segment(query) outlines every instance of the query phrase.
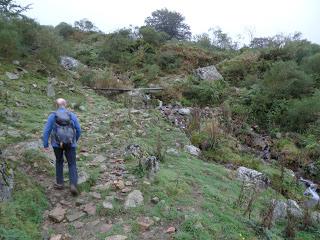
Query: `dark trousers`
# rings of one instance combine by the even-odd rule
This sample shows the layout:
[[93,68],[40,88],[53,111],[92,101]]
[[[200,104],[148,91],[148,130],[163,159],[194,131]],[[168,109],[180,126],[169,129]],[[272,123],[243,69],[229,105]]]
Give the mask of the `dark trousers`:
[[57,148],[55,146],[54,151],[56,159],[56,180],[57,184],[63,184],[64,182],[63,171],[63,167],[64,159],[63,155],[64,153],[66,159],[67,159],[68,164],[69,176],[70,184],[77,186],[78,176],[77,172],[76,159],[76,148],[72,147],[67,149]]

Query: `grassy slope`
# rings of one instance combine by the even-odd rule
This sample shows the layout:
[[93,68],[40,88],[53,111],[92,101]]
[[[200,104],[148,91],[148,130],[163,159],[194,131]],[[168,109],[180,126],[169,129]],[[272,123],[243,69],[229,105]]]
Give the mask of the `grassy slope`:
[[[260,239],[264,237],[258,233],[259,213],[267,199],[274,197],[281,197],[271,189],[262,193],[257,202],[251,220],[243,216],[243,209],[234,208],[233,204],[239,196],[241,184],[235,180],[234,173],[216,164],[208,163],[193,157],[178,148],[180,156],[166,155],[159,173],[151,185],[140,184],[145,197],[145,207],[125,212],[121,206],[115,206],[115,210],[108,214],[124,218],[124,224],[129,224],[132,228],[129,239],[139,239],[139,231],[135,219],[139,215],[161,217],[161,227],[165,229],[170,226],[175,226],[178,230],[175,235],[175,239]],[[138,117],[127,115],[128,110],[119,104],[112,103],[102,97],[90,92],[84,92],[92,97],[95,101],[95,105],[86,112],[79,114],[81,121],[90,124],[88,114],[99,114],[109,111],[105,119],[94,133],[84,132],[84,136],[89,138],[87,147],[95,149],[100,152],[107,148],[123,148],[123,142],[140,144],[150,153],[154,152],[160,135],[163,148],[176,148],[176,143],[183,145],[189,142],[184,133],[163,120],[157,111],[151,109],[143,118],[150,119],[143,125],[147,136],[140,136],[136,129],[141,128]],[[20,114],[20,120],[15,123],[8,123],[1,120],[1,128],[13,127],[23,132],[23,137],[15,138],[6,136],[1,139],[1,149],[8,144],[20,141],[24,139],[39,137],[48,112],[54,110],[52,100],[46,96],[46,79],[36,76],[28,75],[19,80],[10,81],[5,78],[1,79],[6,85],[1,90],[2,97],[6,91],[9,97],[7,102],[1,99],[0,111],[8,106]],[[0,220],[1,226],[0,233],[8,239],[40,239],[39,231],[42,213],[47,205],[44,193],[35,183],[21,172],[16,179],[16,188],[13,201],[9,203],[1,204]],[[60,83],[56,88],[59,97],[65,97],[71,102],[79,102],[87,107],[85,96],[79,91],[69,91],[67,87],[61,87]],[[283,226],[279,225],[268,233],[272,239],[282,239]],[[119,130],[117,135],[109,138],[110,144],[103,144],[107,141],[103,138],[110,128],[115,128]],[[315,239],[317,233],[300,232],[298,239]],[[123,224],[115,224],[109,235],[123,232]],[[127,159],[127,165],[131,172],[135,171],[137,163],[134,159]],[[155,205],[150,203],[150,198],[157,196],[163,201]],[[0,76],[6,69],[10,70],[11,66],[0,66]],[[112,120],[119,115],[123,115],[120,122]],[[24,106],[20,107],[15,106],[17,101],[21,102]],[[78,165],[85,163],[86,159],[81,159]],[[100,235],[99,239],[104,239],[105,235]],[[38,84],[36,88],[31,84]],[[74,83],[69,81],[70,86]],[[26,91],[21,91],[22,87]],[[96,174],[93,170],[92,174]]]

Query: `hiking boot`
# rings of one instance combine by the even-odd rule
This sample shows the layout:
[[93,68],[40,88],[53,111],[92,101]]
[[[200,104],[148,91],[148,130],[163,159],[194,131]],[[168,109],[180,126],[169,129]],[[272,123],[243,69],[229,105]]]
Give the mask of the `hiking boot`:
[[77,196],[79,194],[78,190],[76,186],[72,184],[71,186],[70,184],[70,191],[73,196]]
[[62,184],[55,183],[54,185],[54,189],[61,190],[65,189],[64,188],[64,185]]

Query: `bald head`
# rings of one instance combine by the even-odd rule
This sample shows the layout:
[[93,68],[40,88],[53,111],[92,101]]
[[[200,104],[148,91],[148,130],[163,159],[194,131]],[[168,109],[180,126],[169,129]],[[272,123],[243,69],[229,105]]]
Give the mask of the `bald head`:
[[56,101],[57,106],[60,107],[66,107],[67,103],[67,101],[66,100],[62,98],[58,98]]

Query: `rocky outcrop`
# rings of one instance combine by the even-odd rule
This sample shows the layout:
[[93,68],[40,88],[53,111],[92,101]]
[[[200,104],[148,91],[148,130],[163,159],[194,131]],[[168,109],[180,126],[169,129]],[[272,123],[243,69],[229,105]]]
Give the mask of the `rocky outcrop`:
[[81,64],[78,60],[68,56],[61,56],[60,58],[60,62],[61,66],[65,68],[67,70],[74,70],[78,68]]
[[202,80],[206,80],[213,81],[221,79],[223,79],[222,75],[218,72],[214,65],[210,65],[212,66],[202,67],[204,68],[199,68],[195,70],[195,74]]
[[143,167],[143,168],[147,170],[147,177],[151,180],[160,169],[160,162],[158,158],[154,156],[150,156],[146,158],[142,161]]
[[255,170],[244,167],[239,167],[237,170],[237,177],[239,180],[252,183],[258,186],[259,187],[263,188],[267,187],[270,183],[270,180],[262,173]]
[[14,179],[13,170],[9,168],[5,161],[1,160],[0,161],[0,202],[5,201],[7,201],[11,199],[11,195],[14,187]]
[[297,203],[296,201],[289,199],[287,200],[273,200],[274,207],[273,216],[273,221],[275,221],[287,218],[288,212],[296,219],[302,219],[303,215],[303,211]]
[[198,148],[192,145],[186,145],[185,148],[186,151],[192,155],[197,156],[199,156],[201,154],[201,150]]

